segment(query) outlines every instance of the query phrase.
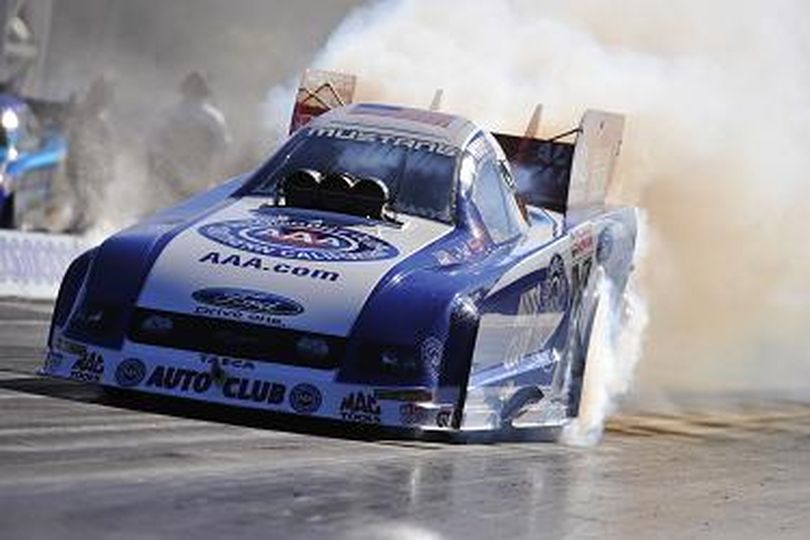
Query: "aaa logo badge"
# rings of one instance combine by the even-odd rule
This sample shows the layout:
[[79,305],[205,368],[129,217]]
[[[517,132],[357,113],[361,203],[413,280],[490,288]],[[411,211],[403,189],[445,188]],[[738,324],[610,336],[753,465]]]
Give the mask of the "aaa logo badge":
[[392,258],[398,255],[397,249],[386,242],[370,235],[321,220],[301,218],[281,214],[260,216],[250,219],[225,221],[208,224],[199,228],[198,232],[206,238],[229,247],[266,256],[300,260],[346,262],[379,260]]

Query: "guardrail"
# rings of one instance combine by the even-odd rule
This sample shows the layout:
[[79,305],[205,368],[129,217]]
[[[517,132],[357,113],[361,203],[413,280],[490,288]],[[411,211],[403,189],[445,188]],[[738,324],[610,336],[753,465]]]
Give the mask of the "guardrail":
[[55,299],[63,276],[71,261],[84,251],[92,246],[92,242],[84,238],[74,236],[38,233],[30,233],[14,231],[0,231],[0,297],[11,297],[46,300]]

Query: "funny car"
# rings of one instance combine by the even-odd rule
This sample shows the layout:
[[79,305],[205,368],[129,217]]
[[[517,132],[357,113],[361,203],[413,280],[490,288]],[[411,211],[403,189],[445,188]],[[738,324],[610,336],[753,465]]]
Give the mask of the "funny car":
[[637,219],[633,208],[608,208],[604,201],[621,141],[623,117],[589,110],[577,128],[552,139],[492,133],[459,116],[444,112],[373,103],[352,103],[353,78],[337,74],[309,72],[298,95],[291,136],[256,171],[231,180],[117,234],[75,260],[66,273],[55,306],[42,373],[147,395],[154,394],[350,423],[455,433],[560,426],[578,414],[593,317],[600,299],[591,283],[601,273],[622,289],[631,270]]

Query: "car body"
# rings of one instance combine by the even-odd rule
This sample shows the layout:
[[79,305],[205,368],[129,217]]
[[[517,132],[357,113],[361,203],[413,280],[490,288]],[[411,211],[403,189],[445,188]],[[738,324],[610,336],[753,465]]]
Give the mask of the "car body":
[[[622,287],[631,268],[636,229],[634,209],[585,208],[588,199],[573,187],[534,190],[537,200],[551,207],[570,204],[566,213],[528,204],[518,194],[518,183],[538,181],[538,160],[513,154],[521,173],[514,179],[509,160],[494,136],[462,117],[438,112],[375,104],[352,104],[313,116],[257,171],[224,184],[119,233],[76,260],[66,273],[55,308],[43,373],[128,390],[346,422],[450,432],[560,426],[577,414],[591,318],[598,298],[584,293],[599,266]],[[586,175],[572,143],[568,151],[567,174],[579,167],[580,180],[595,189],[608,178],[619,140],[599,146],[606,125],[619,118],[598,114],[583,122],[579,136],[585,144],[591,126],[589,161],[602,156],[612,164]],[[368,179],[388,194],[376,217],[354,211],[359,187]],[[293,198],[291,178],[303,173],[315,191]],[[566,144],[500,135],[506,148],[523,141],[538,148]],[[542,167],[554,182],[561,175],[552,167]]]
[[0,94],[0,228],[43,229],[45,225],[47,209],[54,196],[56,180],[62,169],[66,156],[67,144],[65,136],[51,126],[43,125],[28,101],[11,94]]

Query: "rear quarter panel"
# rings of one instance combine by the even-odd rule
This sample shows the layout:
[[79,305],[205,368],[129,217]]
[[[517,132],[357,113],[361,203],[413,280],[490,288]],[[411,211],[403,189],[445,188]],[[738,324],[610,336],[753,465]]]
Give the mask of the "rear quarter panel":
[[528,403],[519,423],[527,425],[559,425],[567,419],[566,403],[572,362],[587,352],[577,345],[588,341],[579,335],[589,327],[581,322],[593,308],[594,298],[583,299],[582,291],[586,289],[597,265],[603,266],[619,289],[623,289],[632,266],[636,232],[636,217],[634,209],[618,209],[579,224],[552,241],[540,245],[529,242],[516,247],[511,255],[512,260],[481,305],[481,318],[473,354],[464,412],[463,429],[492,429],[501,426],[503,412],[511,407],[510,400],[523,388],[540,388],[544,397],[535,403]]

